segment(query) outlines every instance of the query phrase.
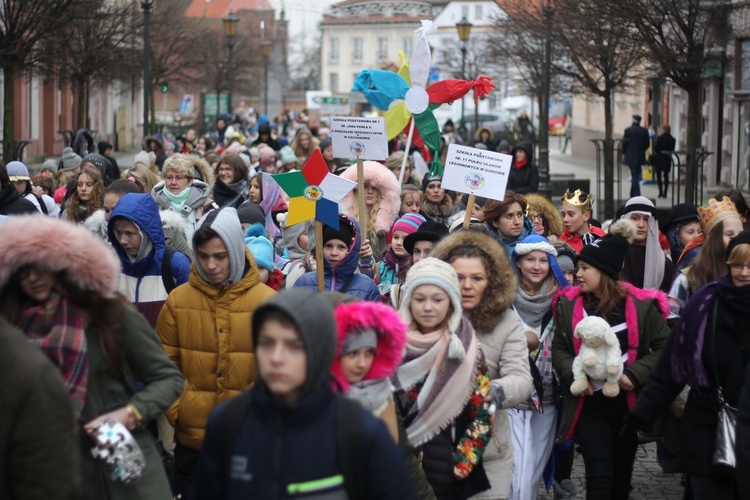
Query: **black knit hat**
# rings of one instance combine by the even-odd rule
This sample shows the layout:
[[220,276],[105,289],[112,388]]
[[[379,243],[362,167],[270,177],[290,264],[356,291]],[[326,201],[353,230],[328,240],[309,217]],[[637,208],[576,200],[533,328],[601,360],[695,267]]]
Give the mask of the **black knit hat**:
[[254,203],[247,202],[241,205],[237,210],[237,214],[241,223],[250,223],[248,224],[259,223],[265,226],[266,220],[263,208]]
[[727,248],[725,259],[729,260],[732,250],[737,246],[741,244],[750,244],[750,231],[742,231],[735,236],[730,242]]
[[413,254],[415,244],[420,241],[426,241],[437,242],[449,235],[449,231],[448,227],[441,223],[429,220],[421,224],[417,231],[405,237],[403,243],[404,248],[409,254]]
[[352,240],[354,235],[353,230],[351,225],[340,221],[339,230],[324,224],[323,231],[323,244],[324,244],[331,240],[336,239],[340,240],[345,243],[347,247],[351,246]]
[[422,191],[424,192],[429,184],[430,182],[442,180],[442,176],[429,173],[425,174],[422,180]]
[[583,247],[577,259],[578,262],[583,261],[595,267],[605,274],[615,279],[618,278],[623,267],[625,256],[631,241],[636,232],[634,224],[630,220],[622,219],[615,222],[610,228],[610,233],[599,239]]

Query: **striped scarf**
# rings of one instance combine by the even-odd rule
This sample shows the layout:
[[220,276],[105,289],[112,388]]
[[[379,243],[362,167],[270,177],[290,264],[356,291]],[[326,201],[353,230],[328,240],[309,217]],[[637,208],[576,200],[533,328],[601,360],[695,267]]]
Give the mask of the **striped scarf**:
[[47,355],[62,375],[73,403],[77,418],[80,419],[86,400],[89,359],[85,333],[83,311],[57,294],[53,294],[46,302],[23,307],[19,313],[17,324],[32,341],[36,345]]

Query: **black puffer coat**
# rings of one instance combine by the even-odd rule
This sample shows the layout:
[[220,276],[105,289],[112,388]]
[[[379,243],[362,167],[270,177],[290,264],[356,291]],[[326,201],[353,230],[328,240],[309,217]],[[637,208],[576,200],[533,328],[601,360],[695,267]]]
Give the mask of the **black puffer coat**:
[[[508,176],[507,189],[516,193],[523,194],[537,192],[539,183],[539,173],[537,167],[534,162],[534,149],[531,143],[527,142],[521,142],[512,149],[511,153],[514,157],[512,165]],[[528,159],[528,163],[520,169],[516,167],[515,152],[520,149],[526,153]]]

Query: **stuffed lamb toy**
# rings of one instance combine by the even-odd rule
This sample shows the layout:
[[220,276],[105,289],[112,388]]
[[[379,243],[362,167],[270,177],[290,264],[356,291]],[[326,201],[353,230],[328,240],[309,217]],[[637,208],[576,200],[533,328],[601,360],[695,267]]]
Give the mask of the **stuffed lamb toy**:
[[570,392],[576,396],[583,394],[588,387],[589,379],[593,381],[605,381],[602,390],[603,394],[608,397],[616,397],[619,393],[619,387],[618,383],[623,373],[623,362],[621,356],[619,341],[607,322],[602,317],[590,316],[580,321],[574,332],[574,337],[582,339],[582,344],[572,366],[574,381],[570,388]]

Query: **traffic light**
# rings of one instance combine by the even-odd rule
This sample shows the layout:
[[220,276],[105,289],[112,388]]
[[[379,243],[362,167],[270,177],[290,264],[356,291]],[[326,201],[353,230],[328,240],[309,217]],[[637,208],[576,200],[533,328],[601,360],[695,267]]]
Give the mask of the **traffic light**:
[[161,86],[161,92],[163,93],[167,93],[168,91],[168,84],[164,83]]

